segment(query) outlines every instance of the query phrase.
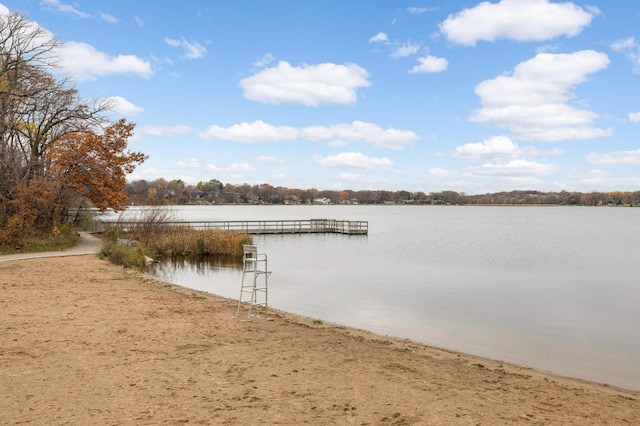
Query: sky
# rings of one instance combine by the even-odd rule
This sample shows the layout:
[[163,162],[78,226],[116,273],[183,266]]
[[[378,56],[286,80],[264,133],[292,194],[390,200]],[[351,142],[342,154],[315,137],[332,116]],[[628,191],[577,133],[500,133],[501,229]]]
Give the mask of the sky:
[[71,76],[83,99],[109,99],[113,106],[112,119],[124,118],[137,124],[128,148],[150,157],[127,178],[131,180],[180,179],[188,184],[215,179],[227,184],[267,184],[291,188],[328,190],[455,191],[472,194],[517,190],[601,192],[640,190],[640,4],[637,0],[493,0],[489,1],[381,0],[198,0],[178,1],[0,0],[0,14],[19,11],[61,41],[59,76]]

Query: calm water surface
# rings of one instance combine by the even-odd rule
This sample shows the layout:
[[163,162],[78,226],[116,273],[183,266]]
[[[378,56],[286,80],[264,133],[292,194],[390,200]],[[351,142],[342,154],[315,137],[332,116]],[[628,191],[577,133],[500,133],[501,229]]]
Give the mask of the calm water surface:
[[[253,220],[331,218],[369,221],[369,236],[311,235],[256,236],[253,241],[269,256],[270,282],[270,305],[278,309],[419,342],[572,376],[640,390],[640,208],[400,206],[208,206],[176,208],[177,217],[186,220]],[[231,298],[237,299],[242,271],[230,264],[173,264],[169,262],[158,265],[152,274],[177,284]]]

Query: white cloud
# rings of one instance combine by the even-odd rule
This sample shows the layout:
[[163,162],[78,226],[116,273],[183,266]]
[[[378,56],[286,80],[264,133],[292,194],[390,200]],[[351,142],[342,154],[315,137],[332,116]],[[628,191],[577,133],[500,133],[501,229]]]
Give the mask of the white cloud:
[[437,57],[430,55],[418,59],[420,64],[413,67],[408,72],[414,74],[421,73],[433,73],[440,72],[446,70],[448,66],[448,62],[445,58]]
[[243,96],[247,99],[270,104],[298,103],[310,106],[316,106],[324,104],[339,104],[350,105],[355,103],[357,99],[356,89],[370,86],[367,71],[354,64],[339,65],[332,63],[325,63],[314,65],[305,65],[294,67],[282,60],[277,66],[265,69],[247,78],[241,80],[239,85],[244,91]]
[[345,152],[334,156],[323,157],[319,156],[314,156],[314,162],[324,167],[353,168],[370,168],[376,166],[389,166],[394,165],[392,161],[385,157],[380,158],[374,157],[370,157],[358,152]]
[[553,43],[555,44],[547,44],[536,47],[535,52],[538,53],[552,53],[556,52],[560,49],[561,45]]
[[118,23],[118,19],[113,16],[109,14],[103,13],[100,14],[100,19],[108,23],[112,23],[113,24]]
[[259,68],[263,68],[273,62],[275,58],[270,51],[261,58],[253,64],[255,66]]
[[408,42],[399,47],[393,52],[391,54],[391,58],[398,58],[407,57],[416,54],[420,51],[421,45],[419,44],[415,44]]
[[271,155],[261,155],[256,158],[257,161],[270,163],[274,163],[283,162],[278,157]]
[[420,138],[415,132],[406,130],[384,129],[374,123],[358,121],[327,126],[310,126],[299,129],[287,126],[275,126],[259,120],[250,123],[244,122],[225,128],[217,125],[213,125],[197,135],[203,140],[224,140],[248,144],[252,143],[293,141],[299,138],[317,142],[326,142],[332,146],[340,146],[352,143],[361,143],[383,148],[398,150],[404,149],[408,144]]
[[640,165],[640,149],[636,150],[626,151],[619,151],[608,153],[598,153],[592,152],[585,157],[585,161],[590,164],[598,164],[621,165]]
[[640,73],[640,44],[636,41],[634,37],[629,37],[629,38],[616,41],[610,47],[615,51],[625,54],[628,59],[633,63],[634,67],[634,73]]
[[[338,178],[342,181],[353,183],[365,184],[374,185],[387,182],[388,180],[382,177],[378,176],[370,176],[362,174],[348,173],[338,173]],[[340,186],[341,189],[345,186]]]
[[351,142],[359,142],[374,146],[397,150],[403,149],[410,143],[420,138],[415,132],[406,130],[384,129],[374,123],[355,121],[350,124],[338,124],[326,127],[324,126],[312,126],[301,129],[300,136],[305,139],[315,141],[329,141],[332,146],[346,145]]
[[602,14],[602,11],[596,6],[589,5],[585,5],[584,8],[590,12],[595,16],[598,16]]
[[215,165],[208,163],[204,163],[196,159],[190,159],[188,160],[183,160],[179,161],[175,164],[175,168],[184,169],[192,169],[209,171],[218,172],[223,171],[223,169]]
[[137,167],[133,173],[128,174],[128,180],[134,181],[135,180],[154,180],[158,178],[163,178],[169,181],[173,179],[173,175],[163,170],[157,168],[149,167]]
[[533,147],[526,147],[522,148],[515,143],[507,136],[501,135],[488,138],[479,143],[470,143],[456,147],[453,157],[467,162],[484,161],[489,160],[493,162],[504,163],[522,157],[530,158],[556,156],[564,153],[564,150],[558,148],[548,151],[541,151]]
[[135,105],[123,97],[117,96],[111,96],[104,99],[111,105],[111,110],[116,113],[125,115],[129,116],[133,116],[139,113],[144,111],[144,109]]
[[483,82],[476,86],[475,91],[484,106],[471,116],[471,121],[492,125],[512,131],[518,138],[541,142],[587,139],[612,135],[612,129],[601,129],[592,126],[593,122],[599,117],[596,113],[569,105],[568,102],[574,97],[572,90],[575,86],[586,81],[588,75],[608,67],[609,59],[605,54],[590,50],[586,50],[568,54],[557,54],[541,53],[529,60],[518,64],[510,75],[504,75]]
[[72,41],[63,44],[59,51],[62,70],[74,76],[80,80],[93,80],[97,77],[115,74],[135,74],[144,78],[149,78],[152,73],[150,64],[136,56],[132,55],[119,55],[115,57],[111,57],[105,53],[99,51],[90,45],[82,42],[76,42]]
[[596,169],[581,173],[577,173],[573,176],[576,184],[580,187],[586,188],[586,190],[596,190],[601,187],[603,191],[611,191],[611,187],[619,190],[636,191],[639,186],[640,188],[640,177],[636,176],[624,177],[616,177],[611,171],[607,171]]
[[292,127],[284,126],[274,126],[259,120],[250,123],[244,122],[226,128],[216,125],[212,125],[205,131],[198,134],[201,139],[208,140],[224,140],[247,144],[267,142],[290,141],[295,140],[298,135],[298,130]]
[[619,52],[624,52],[637,49],[638,45],[636,42],[634,37],[630,37],[628,38],[619,40],[613,43],[611,46],[612,49]]
[[178,40],[165,37],[165,42],[170,46],[182,48],[184,51],[183,59],[198,59],[204,56],[206,49],[205,47],[198,43],[193,43],[189,42],[183,37]]
[[[28,49],[31,52],[23,58],[28,62],[43,64],[48,63],[55,63],[59,65],[58,56],[56,52],[45,53],[41,51],[40,46],[50,46],[55,37],[51,32],[34,21],[25,20],[25,26],[21,34],[16,34],[15,36],[24,38],[23,42],[27,43]],[[4,15],[8,15],[16,12],[12,12],[0,2],[0,19],[4,18]],[[3,28],[2,34],[0,36],[4,44],[8,43],[7,34],[3,31],[7,28]],[[4,21],[0,26],[6,27]]]
[[629,112],[628,117],[631,122],[640,122],[640,112],[636,112],[634,113],[630,113]]
[[254,168],[250,165],[246,163],[235,163],[230,165],[225,169],[225,170],[229,172],[245,172],[254,170]]
[[64,4],[57,0],[41,0],[41,5],[48,9],[53,10],[60,13],[70,15],[77,18],[88,18],[92,16],[87,13],[78,10],[74,7],[68,4]]
[[495,136],[487,139],[480,143],[470,143],[457,147],[453,155],[456,158],[466,161],[477,161],[481,159],[493,158],[501,158],[512,159],[518,156],[520,147],[509,138],[505,136]]
[[412,14],[419,15],[428,12],[437,10],[437,8],[421,7],[408,7],[407,11]]
[[386,42],[388,41],[388,37],[386,33],[382,32],[379,32],[379,33],[369,39],[369,43],[375,43]]
[[165,126],[145,125],[140,128],[142,133],[149,135],[156,136],[173,136],[188,133],[192,131],[190,127],[185,125]]
[[517,159],[503,164],[486,163],[478,167],[469,168],[468,171],[476,175],[485,176],[531,176],[550,175],[554,173],[558,170],[558,167],[554,165],[544,164],[521,159]]
[[430,168],[428,171],[429,176],[440,178],[447,178],[458,177],[460,173],[456,170],[450,169],[445,169],[437,167],[433,168]]
[[[177,169],[198,170],[207,172],[224,173],[233,173],[233,174],[253,171],[254,167],[246,163],[233,163],[223,167],[218,166],[210,163],[206,163],[193,158],[191,159],[177,161],[173,167]],[[241,178],[241,175],[238,175],[237,178]]]
[[539,41],[548,40],[563,35],[569,37],[578,35],[582,29],[590,24],[594,14],[588,12],[571,2],[557,3],[552,3],[547,0],[502,0],[497,3],[483,2],[472,8],[465,9],[454,15],[450,15],[440,26],[441,31],[449,41],[460,44],[474,46],[477,41],[494,41],[498,39],[510,39],[518,41]]

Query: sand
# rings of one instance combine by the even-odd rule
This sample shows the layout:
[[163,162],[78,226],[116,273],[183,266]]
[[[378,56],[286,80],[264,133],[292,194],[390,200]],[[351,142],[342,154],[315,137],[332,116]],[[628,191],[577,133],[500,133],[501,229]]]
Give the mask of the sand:
[[236,302],[152,279],[111,264],[92,255],[0,262],[0,424],[58,425],[69,424],[154,425],[158,424],[285,425],[474,425],[531,424],[569,425],[640,424],[640,393],[559,376],[435,348],[274,311],[268,320],[259,317],[246,322],[235,317]]

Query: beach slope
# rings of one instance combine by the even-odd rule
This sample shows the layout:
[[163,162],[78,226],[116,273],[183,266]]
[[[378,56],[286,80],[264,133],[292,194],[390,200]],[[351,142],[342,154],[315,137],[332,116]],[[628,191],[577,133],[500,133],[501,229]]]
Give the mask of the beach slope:
[[148,278],[125,270],[93,255],[0,261],[0,424],[264,424],[445,425],[558,424],[603,425],[639,424],[640,418],[640,393],[557,376],[465,355],[274,311],[271,322],[260,318],[244,322],[235,317],[236,302]]

